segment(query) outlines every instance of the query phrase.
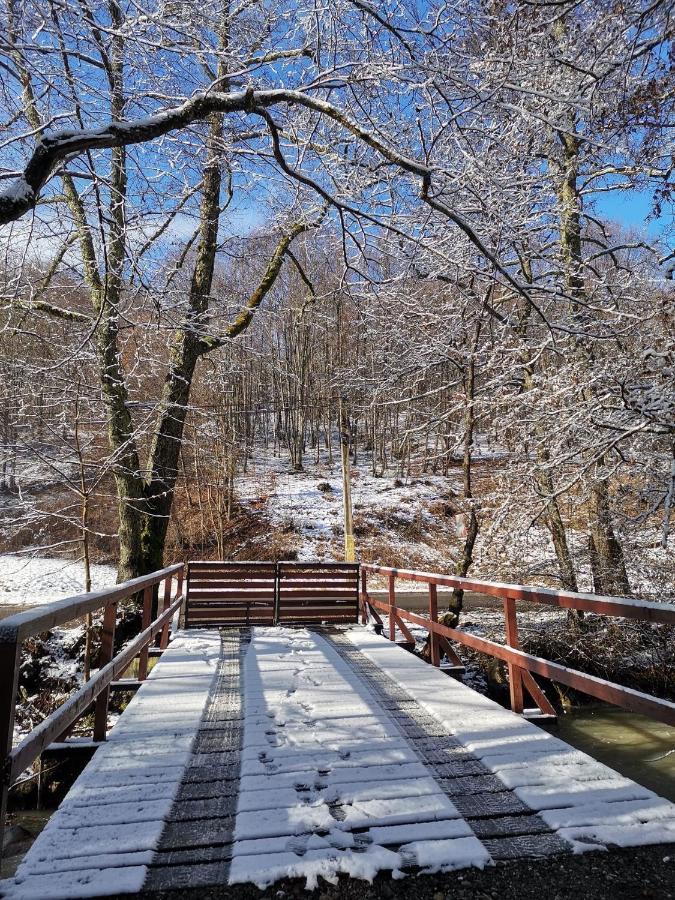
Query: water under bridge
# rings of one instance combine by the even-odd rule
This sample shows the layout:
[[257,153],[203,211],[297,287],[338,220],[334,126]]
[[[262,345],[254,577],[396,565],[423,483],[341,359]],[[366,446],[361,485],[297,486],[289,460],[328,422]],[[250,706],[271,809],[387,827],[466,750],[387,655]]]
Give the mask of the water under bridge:
[[[675,704],[525,653],[519,646],[516,604],[528,602],[674,625],[674,606],[358,565],[315,563],[197,563],[176,566],[110,589],[58,602],[0,621],[0,734],[4,759],[1,815],[4,823],[9,789],[41,755],[80,748],[90,759],[11,879],[0,882],[0,897],[41,900],[218,888],[230,891],[240,884],[270,885],[282,879],[303,878],[309,887],[338,876],[372,879],[380,872],[401,874],[480,869],[496,873],[518,860],[564,860],[579,852],[675,843],[675,805],[551,735],[535,721],[555,714],[540,679],[549,678],[601,699],[675,725]],[[90,680],[15,747],[12,738],[22,643],[27,637],[96,611],[102,612],[100,661]],[[437,588],[462,587],[499,598],[504,604],[505,644],[438,623]],[[450,676],[461,671],[460,645],[500,658],[508,668],[512,710],[506,709]],[[142,596],[141,634],[119,649],[114,638],[120,603],[133,596]],[[396,579],[420,583],[428,592],[427,616],[396,606]],[[133,689],[133,698],[109,731],[108,704],[111,690]],[[68,737],[75,723],[93,711],[93,740]],[[428,661],[409,651],[420,627],[430,634]],[[368,591],[367,575],[385,577],[386,600]],[[138,658],[137,678],[120,678]]]

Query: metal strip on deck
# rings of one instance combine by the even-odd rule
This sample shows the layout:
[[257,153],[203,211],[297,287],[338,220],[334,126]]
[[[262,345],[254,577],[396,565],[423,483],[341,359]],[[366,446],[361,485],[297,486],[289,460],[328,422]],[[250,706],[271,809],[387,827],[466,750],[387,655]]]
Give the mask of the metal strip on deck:
[[100,748],[22,864],[15,879],[2,885],[6,898],[53,898],[130,893],[253,882],[264,886],[284,877],[304,877],[310,886],[341,873],[370,879],[379,871],[444,871],[525,857],[541,857],[612,845],[632,846],[675,841],[675,806],[543,731],[366,629],[352,626],[318,629],[273,627],[185,633],[174,642],[122,716],[107,745]]

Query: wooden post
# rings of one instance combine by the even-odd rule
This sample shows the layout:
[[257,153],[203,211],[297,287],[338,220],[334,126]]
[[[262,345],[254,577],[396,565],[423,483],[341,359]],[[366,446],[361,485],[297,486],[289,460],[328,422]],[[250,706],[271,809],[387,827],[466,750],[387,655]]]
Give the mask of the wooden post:
[[342,396],[339,401],[340,432],[343,492],[344,536],[344,552],[345,562],[355,562],[355,549],[353,533],[353,525],[350,476],[350,448],[351,438],[348,418]]
[[278,562],[275,567],[274,586],[274,599],[273,622],[274,626],[279,624],[280,606],[280,589],[281,567]]
[[[143,591],[143,602],[141,632],[149,627],[152,619],[152,613],[154,586],[146,586]],[[138,680],[143,681],[147,678],[148,670],[148,658],[149,646],[147,643],[140,651],[138,659]]]
[[177,585],[176,592],[176,598],[183,597],[184,585],[184,570],[185,569],[181,568],[177,571],[176,576]]
[[[166,611],[172,602],[171,591],[173,578],[170,576],[165,581],[163,611]],[[162,629],[159,638],[159,648],[164,651],[168,645],[170,622],[167,622]],[[176,597],[179,597],[181,592],[182,571],[177,572],[177,588]]]
[[365,568],[361,568],[361,611],[362,609],[361,621],[363,625],[367,625],[368,619],[368,605],[367,582],[367,572]]
[[395,618],[395,579],[393,574],[389,574],[388,579],[389,618],[389,638],[393,643],[395,640],[396,623]]
[[[506,644],[515,649],[520,649],[516,612],[515,599],[506,596],[503,600],[505,623]],[[523,692],[522,671],[519,667],[509,663],[508,670],[511,706],[512,711],[521,714],[523,710]]]
[[[434,623],[438,621],[437,585],[429,583],[429,619]],[[438,637],[434,632],[430,632],[430,653],[432,666],[440,667],[440,649]]]
[[[112,660],[113,656],[116,623],[117,603],[111,603],[106,606],[104,611],[98,667],[99,670]],[[107,720],[109,693],[109,687],[106,687],[99,695],[96,700],[94,718],[94,726],[93,737],[95,741],[105,741],[107,732]]]
[[0,783],[0,865],[2,861],[5,825],[10,779],[10,766],[9,757],[12,750],[16,700],[18,685],[20,654],[20,643],[14,637],[0,643]]

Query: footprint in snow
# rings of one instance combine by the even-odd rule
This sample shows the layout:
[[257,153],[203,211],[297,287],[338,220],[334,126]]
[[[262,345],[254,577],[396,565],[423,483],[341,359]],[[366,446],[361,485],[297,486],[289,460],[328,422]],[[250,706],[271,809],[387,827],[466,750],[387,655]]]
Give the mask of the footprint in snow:
[[288,841],[286,847],[287,850],[299,856],[304,856],[307,850],[307,836],[293,836]]

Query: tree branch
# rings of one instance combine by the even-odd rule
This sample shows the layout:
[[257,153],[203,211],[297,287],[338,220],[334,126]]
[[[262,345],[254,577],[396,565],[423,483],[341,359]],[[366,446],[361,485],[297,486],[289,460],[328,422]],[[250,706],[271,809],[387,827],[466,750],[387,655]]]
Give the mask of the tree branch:
[[301,234],[318,225],[320,221],[315,223],[297,223],[280,239],[270,260],[262,279],[236,317],[228,326],[221,336],[202,338],[202,353],[206,353],[224,345],[228,341],[233,339],[246,330],[250,324],[257,310],[276,281],[282,266],[284,258],[293,240]]

